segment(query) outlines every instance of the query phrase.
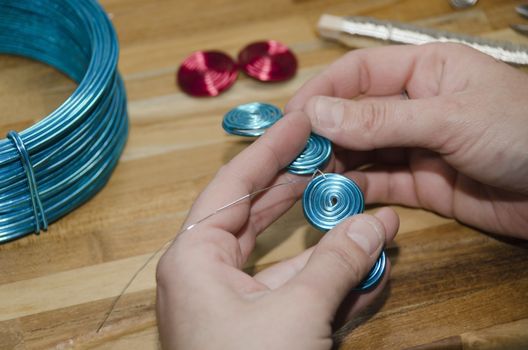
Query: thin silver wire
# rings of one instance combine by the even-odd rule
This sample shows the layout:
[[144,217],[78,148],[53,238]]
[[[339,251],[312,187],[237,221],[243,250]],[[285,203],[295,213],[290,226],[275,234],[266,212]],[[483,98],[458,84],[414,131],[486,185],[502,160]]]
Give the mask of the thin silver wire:
[[100,332],[115,309],[119,301],[137,277],[156,256],[173,242],[179,234],[191,230],[201,223],[225,210],[234,206],[246,200],[248,200],[261,193],[282,186],[289,185],[303,182],[307,182],[317,176],[317,172],[324,176],[324,173],[318,170],[311,176],[313,177],[286,181],[266,187],[245,195],[217,209],[204,217],[180,230],[176,236],[172,237],[167,241],[163,245],[150,255],[146,261],[136,271],[112,303],[109,310],[98,327],[96,333]]

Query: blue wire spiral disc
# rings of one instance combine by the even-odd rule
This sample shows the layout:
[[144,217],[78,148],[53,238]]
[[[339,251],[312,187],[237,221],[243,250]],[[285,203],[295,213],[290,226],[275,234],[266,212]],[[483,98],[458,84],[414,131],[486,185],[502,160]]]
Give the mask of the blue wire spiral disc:
[[[311,225],[320,230],[325,232],[331,229],[348,217],[364,212],[364,198],[360,189],[356,183],[350,179],[340,174],[328,173],[312,179],[306,188],[303,195],[302,202],[304,214],[306,218]],[[386,267],[386,257],[383,251],[366,278],[354,290],[367,290],[378,284],[384,274]]]
[[282,111],[277,107],[268,103],[252,102],[254,103],[243,104],[236,107],[227,112],[224,116],[222,126],[227,133],[235,135],[254,137],[260,136],[283,116]]
[[325,232],[331,229],[343,220],[349,217],[364,212],[364,200],[362,192],[355,182],[348,178],[339,174],[330,173],[316,177],[309,183],[304,192],[302,202],[305,218],[316,228]]
[[332,151],[332,145],[329,140],[312,132],[303,151],[287,168],[288,172],[299,175],[312,174],[319,169],[323,169],[328,164]]
[[367,276],[354,290],[361,291],[367,290],[371,288],[376,286],[381,280],[385,272],[386,268],[386,255],[384,251],[382,251],[378,259]]

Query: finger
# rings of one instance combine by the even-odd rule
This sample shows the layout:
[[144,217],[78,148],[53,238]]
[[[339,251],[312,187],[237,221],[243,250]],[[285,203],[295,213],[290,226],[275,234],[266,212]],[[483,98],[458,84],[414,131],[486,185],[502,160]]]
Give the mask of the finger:
[[329,318],[333,316],[342,301],[352,288],[358,285],[371,269],[381,250],[386,237],[385,226],[374,216],[361,214],[346,220],[327,233],[315,248],[304,268],[281,289],[288,295],[292,294],[302,302],[312,305]]
[[354,99],[356,101],[369,102],[373,102],[391,100],[406,100],[408,99],[407,95],[403,92],[397,94],[385,96],[377,96],[363,95],[359,96]]
[[335,161],[335,172],[340,173],[375,164],[388,165],[408,165],[408,149],[404,148],[393,148],[379,149],[368,151],[353,151],[340,147],[334,147]]
[[[368,151],[358,151],[352,152],[348,149],[334,144],[334,152],[336,159],[336,164],[335,171],[341,173],[347,170],[351,170],[366,164],[378,163],[399,164],[406,163],[406,150],[401,148],[395,149],[387,149]],[[406,100],[407,96],[404,94],[398,94],[384,97],[363,95],[356,98],[355,101],[370,102],[380,102],[394,100]]]
[[272,289],[277,289],[283,285],[296,275],[304,268],[312,253],[315,247],[311,247],[294,257],[280,262],[257,273],[254,277],[254,279]]
[[[421,50],[418,46],[388,46],[379,48],[354,50],[348,53],[333,63],[321,73],[303,85],[286,106],[285,111],[301,110],[309,99],[313,96],[319,95],[346,98],[353,98],[360,95],[374,95],[374,96],[399,94],[406,88],[406,84],[412,76],[414,63],[418,58]],[[387,57],[392,57],[388,61]]]
[[[284,285],[299,273],[306,265],[315,247],[311,247],[294,257],[278,263],[260,272],[253,277],[257,280],[272,289],[278,288]],[[374,214],[385,227],[385,231],[387,234],[385,238],[385,244],[389,243],[393,240],[394,236],[398,229],[399,225],[399,221],[395,212],[390,208],[382,208]]]
[[[238,155],[227,164],[221,168],[213,180],[195,202],[192,208],[185,225],[189,225],[214,212],[228,203],[264,187],[272,181],[282,169],[292,161],[302,150],[310,133],[310,126],[309,122],[302,112],[296,112],[285,116],[256,141]],[[213,226],[231,232],[236,232],[244,225],[247,220],[249,212],[249,201],[244,201],[218,213],[203,223],[209,227]]]
[[[365,151],[355,151],[353,152],[346,148],[334,144],[334,152],[336,160],[335,172],[342,173],[345,171],[355,169],[366,164],[378,163],[397,164],[402,164],[407,163],[406,150],[402,148],[383,149],[379,150]],[[399,94],[386,96],[372,96],[362,95],[355,98],[356,101],[369,102],[381,102],[391,100],[407,100],[408,98],[404,92]]]
[[[270,186],[281,186],[272,188],[264,192],[253,200],[250,211],[248,223],[238,233],[241,251],[244,257],[247,258],[253,249],[256,240],[256,236],[276,220],[297,202],[311,178],[310,176],[298,176],[285,172],[278,176]],[[332,172],[335,167],[335,158],[332,156],[328,164],[323,171],[328,172]]]
[[385,273],[384,275],[376,287],[367,291],[351,291],[339,307],[335,317],[333,325],[335,329],[338,328],[354,318],[367,307],[372,307],[375,301],[384,291],[389,281],[391,270],[391,265],[390,260],[387,259]]
[[238,238],[243,258],[246,260],[254,248],[257,235],[260,233],[296,203],[299,198],[302,194],[310,178],[308,177],[297,176],[286,172],[277,177],[275,181],[269,186],[277,186],[266,191],[252,201],[250,212],[247,224],[236,234]]
[[[276,178],[270,186],[288,183],[288,185],[279,187],[275,190],[271,189],[261,194],[253,201],[249,220],[254,231],[260,232],[266,228],[277,219],[299,199],[305,188],[312,178],[310,175],[300,176],[285,172]],[[320,170],[324,172],[333,172],[335,167],[335,159],[333,155],[324,169]]]
[[453,217],[454,187],[457,172],[433,152],[422,150],[413,150],[410,155],[409,166],[400,166],[380,165],[365,169],[359,172],[355,171],[346,172],[345,176],[352,178],[360,187],[364,193],[366,203],[374,203],[397,204],[414,207],[419,207],[434,211],[448,217]]
[[[285,111],[301,110],[310,98],[317,95],[330,96],[342,98],[353,98],[360,95],[381,96],[399,94],[405,90],[411,98],[425,98],[439,95],[446,91],[451,92],[467,85],[470,76],[482,74],[477,68],[472,69],[473,62],[489,58],[477,51],[463,45],[434,43],[425,45],[389,46],[356,50],[352,51],[333,63],[321,73],[304,84],[286,106]],[[445,82],[446,74],[450,74],[450,81]]]
[[422,150],[411,153],[411,161],[412,167],[379,166],[367,170],[346,172],[344,175],[353,179],[360,187],[364,193],[366,203],[373,203],[396,204],[427,209],[446,217],[454,218],[471,226],[475,226],[488,232],[506,234],[518,237],[523,237],[514,229],[516,220],[501,220],[500,218],[512,214],[517,210],[511,206],[511,202],[519,202],[523,200],[521,195],[488,187],[457,172],[446,163],[440,160],[438,156]]
[[[348,53],[333,63],[321,73],[304,84],[286,106],[285,111],[301,110],[310,98],[317,95],[351,98],[361,95],[371,95],[378,96],[399,94],[406,88],[406,84],[412,76],[415,61],[420,58],[420,46],[387,46],[378,48],[354,50]],[[392,57],[388,61],[387,57]]]
[[453,146],[453,142],[448,144],[447,140],[457,134],[460,128],[460,119],[455,117],[459,107],[456,97],[449,96],[412,100],[382,100],[371,102],[356,101],[320,96],[316,96],[309,100],[304,109],[311,121],[312,127],[314,132],[328,138],[336,144],[343,147],[355,150],[368,150],[392,147],[416,147],[427,148],[442,153],[448,153],[456,150],[447,148]]
[[[247,200],[235,202],[239,199],[263,187],[277,176],[278,172],[303,150],[310,132],[309,120],[300,111],[286,116],[279,121],[254,143],[248,147],[221,169],[213,180],[201,194],[195,202],[183,227],[192,229],[185,229],[178,237],[168,250],[166,256],[173,258],[186,254],[181,253],[192,251],[192,256],[194,260],[198,259],[221,263],[240,268],[247,256],[242,252],[240,242],[232,232],[238,232],[247,222],[251,203]],[[230,207],[229,203],[238,203]],[[218,210],[229,206],[224,210]]]

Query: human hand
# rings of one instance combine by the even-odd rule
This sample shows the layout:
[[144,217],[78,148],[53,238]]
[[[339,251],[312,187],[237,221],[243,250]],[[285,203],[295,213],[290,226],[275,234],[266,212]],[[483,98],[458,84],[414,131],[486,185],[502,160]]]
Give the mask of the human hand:
[[[344,172],[357,181],[364,190],[367,203],[390,203],[425,208],[487,231],[528,239],[528,92],[528,75],[465,46],[452,44],[432,44],[419,46],[396,46],[352,51],[334,63],[302,87],[287,105],[286,111],[304,110],[311,120],[314,132],[331,139],[341,150],[336,152],[336,172]],[[368,164],[372,165],[360,172],[352,171]],[[408,92],[409,100],[402,99],[402,91]]]
[[326,234],[316,246],[291,259],[279,263],[251,277],[241,270],[255,244],[256,236],[288,209],[300,196],[308,181],[294,182],[302,178],[280,171],[302,151],[310,132],[310,122],[303,113],[295,112],[286,116],[256,141],[221,169],[193,206],[184,226],[194,223],[233,200],[270,185],[287,182],[293,183],[263,193],[249,201],[245,201],[222,211],[179,235],[161,259],[157,271],[157,313],[161,344],[168,349],[330,349],[332,345],[332,327],[336,314],[352,316],[376,297],[387,282],[390,265],[378,287],[365,293],[351,291],[367,274],[381,252],[382,246],[392,240],[398,228],[398,218],[392,209],[385,208],[372,215],[361,214],[347,219]]

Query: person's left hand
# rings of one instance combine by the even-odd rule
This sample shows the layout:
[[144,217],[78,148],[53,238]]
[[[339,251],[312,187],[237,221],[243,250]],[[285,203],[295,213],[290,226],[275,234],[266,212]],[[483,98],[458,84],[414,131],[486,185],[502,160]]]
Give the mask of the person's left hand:
[[[361,214],[347,219],[326,234],[316,246],[291,259],[279,263],[253,276],[244,273],[241,269],[255,245],[256,236],[294,204],[308,181],[302,181],[267,191],[252,199],[241,202],[213,216],[178,236],[159,262],[157,273],[157,312],[161,343],[166,348],[201,349],[330,349],[332,345],[332,330],[337,312],[350,316],[365,306],[380,293],[388,279],[389,265],[381,283],[374,289],[366,293],[350,292],[364,278],[380,254],[383,245],[392,240],[398,228],[398,218],[392,209],[385,208],[372,215]],[[302,150],[310,133],[310,125],[307,117],[299,111],[286,116],[260,138],[221,169],[193,206],[184,226],[194,223],[235,199],[276,183],[288,182],[300,178],[282,171]]]

